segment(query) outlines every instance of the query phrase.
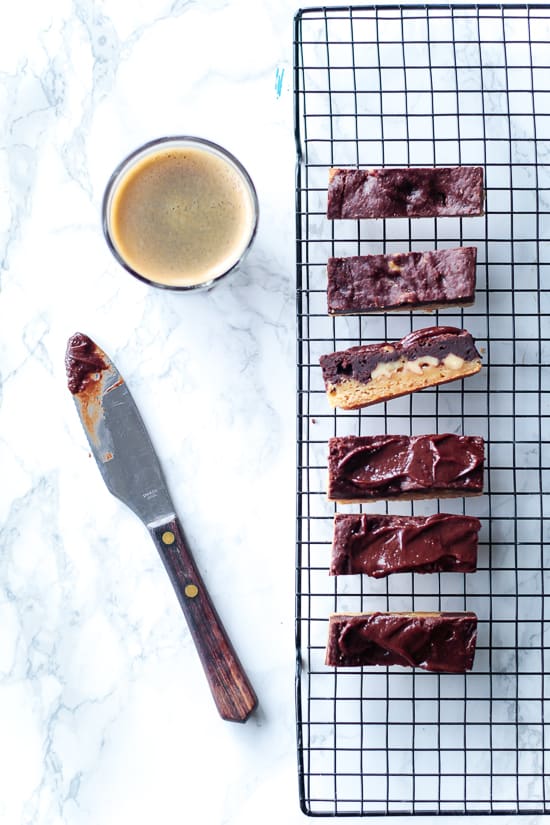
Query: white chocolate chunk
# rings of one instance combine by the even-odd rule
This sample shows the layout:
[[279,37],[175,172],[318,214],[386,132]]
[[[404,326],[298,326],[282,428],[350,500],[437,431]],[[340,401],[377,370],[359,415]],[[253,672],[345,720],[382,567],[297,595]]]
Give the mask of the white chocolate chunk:
[[384,362],[380,362],[371,373],[371,380],[389,376],[398,371],[407,371],[416,375],[422,375],[423,369],[427,367],[436,367],[441,363],[448,369],[455,371],[461,369],[465,363],[463,359],[451,352],[444,358],[442,362],[435,356],[427,355],[421,356],[416,359],[407,361],[402,357],[393,361]]
[[417,359],[405,362],[405,369],[415,374],[421,375],[423,366],[424,367],[430,366],[434,367],[438,365],[439,361],[436,357],[427,355],[426,356],[422,356]]
[[403,368],[405,362],[403,358],[402,358],[387,362],[379,362],[371,374],[371,380],[376,380],[376,379],[384,376],[388,376],[397,371]]
[[443,364],[449,369],[453,370],[457,370],[461,368],[464,364],[464,359],[450,352],[443,360]]

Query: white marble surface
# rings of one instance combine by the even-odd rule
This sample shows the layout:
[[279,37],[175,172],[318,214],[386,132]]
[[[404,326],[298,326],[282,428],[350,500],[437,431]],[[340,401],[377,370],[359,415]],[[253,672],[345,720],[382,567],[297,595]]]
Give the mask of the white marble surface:
[[[294,576],[295,380],[292,80],[292,2],[152,0],[148,3],[36,0],[4,6],[0,13],[0,94],[3,128],[0,148],[2,265],[0,291],[0,822],[9,825],[111,825],[194,822],[210,825],[306,821],[298,806],[294,719]],[[147,288],[120,269],[105,247],[99,222],[101,196],[109,172],[128,151],[157,135],[198,134],[223,144],[240,158],[256,182],[261,206],[260,234],[242,272],[207,294],[183,296]],[[63,360],[67,337],[78,329],[94,337],[116,361],[140,407],[166,472],[176,505],[214,599],[259,695],[260,709],[244,727],[223,722],[217,716],[180,610],[148,535],[137,519],[107,492],[91,457],[65,383]]]

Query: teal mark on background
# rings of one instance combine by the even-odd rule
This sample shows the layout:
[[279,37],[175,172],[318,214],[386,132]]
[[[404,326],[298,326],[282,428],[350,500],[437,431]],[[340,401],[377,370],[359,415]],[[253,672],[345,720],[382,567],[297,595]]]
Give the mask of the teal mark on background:
[[285,71],[284,67],[282,68],[278,67],[276,70],[275,88],[277,99],[281,96],[282,91],[282,87],[284,76]]

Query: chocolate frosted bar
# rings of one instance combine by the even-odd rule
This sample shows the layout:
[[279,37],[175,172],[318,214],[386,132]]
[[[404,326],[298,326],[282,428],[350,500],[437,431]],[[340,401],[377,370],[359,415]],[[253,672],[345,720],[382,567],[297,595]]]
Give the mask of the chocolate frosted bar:
[[481,368],[481,357],[470,334],[465,330],[446,326],[425,328],[412,332],[397,342],[356,346],[346,350],[321,356],[320,361],[328,400],[331,406],[349,410],[363,407],[420,390],[424,388],[460,379],[478,372]]
[[373,515],[369,514],[335,514],[330,575],[365,574],[374,578],[382,578],[397,572],[433,573],[438,572],[476,572],[478,533],[481,526],[479,519],[466,516],[440,513],[428,516]]
[[465,306],[473,303],[475,290],[477,247],[459,247],[455,248],[423,252],[409,252],[386,255],[381,254],[338,258],[329,258],[327,267],[328,283],[327,290],[328,314],[361,314],[391,310],[406,310],[418,308],[428,310],[458,305]]
[[334,219],[464,216],[474,216],[483,214],[483,167],[446,167],[414,168],[385,168],[364,170],[331,168],[329,172],[327,218]]
[[336,437],[329,439],[328,469],[329,473],[328,498],[344,503],[386,499],[401,499],[405,500],[434,497],[439,498],[482,494],[483,487],[484,441],[480,436],[460,436],[452,434],[434,434],[417,436],[392,435]]
[[430,671],[444,673],[463,673],[472,669],[477,636],[477,615],[472,612],[449,612],[445,613],[429,612],[412,612],[408,613],[335,613],[329,617],[329,633],[325,661],[326,665],[336,667],[347,666],[395,665],[417,667]]

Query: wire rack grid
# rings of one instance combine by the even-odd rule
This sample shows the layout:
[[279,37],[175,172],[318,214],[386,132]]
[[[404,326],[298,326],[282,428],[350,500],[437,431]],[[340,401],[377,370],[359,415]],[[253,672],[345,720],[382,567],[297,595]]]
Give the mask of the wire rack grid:
[[[537,813],[550,810],[548,594],[550,431],[549,352],[550,270],[550,5],[420,5],[303,9],[295,16],[295,118],[297,149],[297,274],[298,382],[296,631],[297,645],[297,728],[300,798],[303,811],[311,815]],[[479,498],[445,500],[442,510],[479,516],[482,526],[476,574],[395,575],[383,580],[328,575],[334,511],[357,512],[360,506],[335,506],[326,499],[327,439],[333,435],[450,432],[484,436],[487,442],[485,494]],[[484,368],[474,377],[354,412],[332,411],[326,403],[318,356],[359,343],[398,339],[413,329],[440,323],[468,328],[483,354]],[[478,249],[476,301],[470,309],[329,318],[326,306],[327,257],[448,247],[474,244]],[[324,655],[330,611],[388,610],[475,610],[480,621],[474,670],[468,675],[441,675],[399,668],[326,668]],[[328,167],[424,166],[483,165],[486,185],[486,212],[482,218],[328,222],[325,216]],[[364,511],[427,514],[440,509],[438,501],[365,505]]]

